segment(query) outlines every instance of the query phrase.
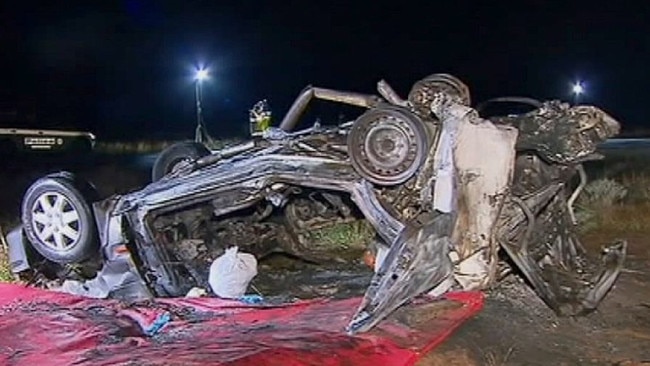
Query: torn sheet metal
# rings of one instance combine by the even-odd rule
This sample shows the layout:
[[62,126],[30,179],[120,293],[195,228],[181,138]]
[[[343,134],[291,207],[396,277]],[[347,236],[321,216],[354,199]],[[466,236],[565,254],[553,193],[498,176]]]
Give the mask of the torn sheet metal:
[[440,214],[431,221],[405,228],[395,241],[378,271],[374,275],[359,308],[347,328],[350,334],[367,331],[395,310],[410,300],[439,284],[451,274],[452,268],[449,258],[450,240],[454,219],[453,214]]
[[456,206],[456,170],[454,162],[454,153],[457,137],[458,126],[459,118],[447,118],[441,120],[440,138],[436,149],[433,166],[434,172],[433,208],[441,212],[449,213],[455,210]]
[[467,113],[464,118],[458,120],[458,132],[454,147],[454,161],[458,191],[458,208],[456,224],[452,238],[458,257],[453,275],[463,289],[484,289],[493,278],[498,259],[496,255],[498,247],[493,238],[493,229],[512,180],[515,157],[515,145],[517,138],[517,130],[508,126],[496,126],[491,122]]
[[565,103],[547,102],[540,109],[518,117],[504,118],[499,120],[520,128],[520,137],[517,144],[518,153],[514,180],[495,228],[495,237],[547,305],[560,315],[578,315],[593,311],[611,288],[622,268],[626,252],[626,241],[618,241],[607,247],[600,261],[595,261],[587,256],[579,239],[571,216],[570,197],[578,197],[571,190],[573,180],[581,170],[580,164],[594,153],[598,145],[618,132],[620,126],[612,117],[595,107],[581,106],[572,107]]

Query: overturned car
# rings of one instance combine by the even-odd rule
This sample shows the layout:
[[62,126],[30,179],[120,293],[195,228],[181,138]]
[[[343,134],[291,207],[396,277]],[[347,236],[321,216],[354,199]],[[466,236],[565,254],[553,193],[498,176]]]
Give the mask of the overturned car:
[[[453,289],[483,289],[497,281],[504,261],[518,270],[551,308],[561,315],[575,315],[594,310],[616,280],[625,258],[626,243],[618,242],[605,249],[600,262],[587,257],[577,237],[573,204],[587,180],[581,163],[602,157],[595,153],[597,145],[619,132],[619,124],[602,110],[591,106],[572,106],[556,101],[541,103],[526,99],[512,99],[530,104],[531,112],[485,119],[471,106],[468,86],[449,74],[433,74],[415,83],[405,101],[384,80],[378,83],[378,96],[311,87],[304,89],[278,127],[269,127],[248,142],[211,153],[197,143],[181,143],[160,155],[165,167],[154,174],[155,181],[140,190],[99,201],[90,186],[69,173],[51,174],[34,183],[23,198],[21,227],[7,235],[13,272],[25,272],[42,262],[69,266],[93,261],[99,264],[96,280],[102,282],[110,296],[128,299],[182,296],[195,286],[207,288],[207,271],[214,257],[233,244],[261,258],[278,246],[299,257],[309,252],[305,234],[311,221],[344,220],[359,216],[365,218],[377,232],[372,248],[387,252],[371,281],[359,309],[349,323],[348,332],[366,331],[404,303],[423,293],[440,294]],[[315,98],[348,104],[367,109],[357,119],[337,126],[320,126],[293,131],[309,102]]]

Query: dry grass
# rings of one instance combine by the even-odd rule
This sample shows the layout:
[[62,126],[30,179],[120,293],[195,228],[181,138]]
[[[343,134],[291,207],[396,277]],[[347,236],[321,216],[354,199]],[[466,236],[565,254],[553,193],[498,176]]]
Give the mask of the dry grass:
[[2,226],[0,226],[0,282],[14,282],[15,279],[13,274],[10,269],[8,253],[8,248],[7,244],[5,240],[5,232]]
[[[141,140],[143,141],[121,142],[98,142],[95,148],[96,151],[109,154],[143,154],[156,153],[161,151],[173,144],[180,141],[176,140],[169,140],[153,141]],[[242,140],[239,139],[224,139],[220,140],[215,140],[205,143],[209,148],[214,150],[238,143]]]
[[594,223],[589,227],[601,231],[618,233],[631,232],[650,232],[650,202],[644,202],[635,204],[617,204],[606,208],[602,208],[592,219]]
[[630,172],[612,179],[608,178],[595,180],[589,183],[579,198],[576,207],[582,231],[586,232],[595,230],[615,233],[636,232],[650,232],[650,175]]
[[626,187],[628,191],[625,202],[629,204],[642,203],[650,202],[650,175],[643,172],[639,173],[634,171],[621,175],[619,179],[622,185]]
[[99,152],[111,154],[120,154],[143,153],[153,153],[161,151],[175,142],[176,141],[138,141],[134,142],[98,142],[96,145],[95,150]]
[[493,350],[484,353],[484,365],[489,366],[500,366],[507,365],[509,360],[512,355],[514,351],[514,346],[511,346],[505,353]]

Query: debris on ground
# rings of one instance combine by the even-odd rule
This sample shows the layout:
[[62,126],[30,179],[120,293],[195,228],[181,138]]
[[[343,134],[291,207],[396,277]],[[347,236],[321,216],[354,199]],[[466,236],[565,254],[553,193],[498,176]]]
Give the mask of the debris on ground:
[[197,287],[193,287],[186,295],[185,297],[188,298],[193,298],[202,297],[207,295],[207,291],[205,289]]
[[55,288],[56,291],[82,296],[99,299],[107,298],[109,295],[110,289],[102,278],[96,278],[82,282],[77,280],[65,280],[59,288]]

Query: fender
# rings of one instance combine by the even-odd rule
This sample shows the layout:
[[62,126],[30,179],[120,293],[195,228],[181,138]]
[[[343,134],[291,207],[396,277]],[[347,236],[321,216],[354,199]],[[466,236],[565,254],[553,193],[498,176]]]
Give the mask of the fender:
[[19,273],[31,268],[27,251],[28,242],[24,234],[22,224],[9,232],[6,237],[6,241],[8,246],[8,251],[10,268],[13,273]]

